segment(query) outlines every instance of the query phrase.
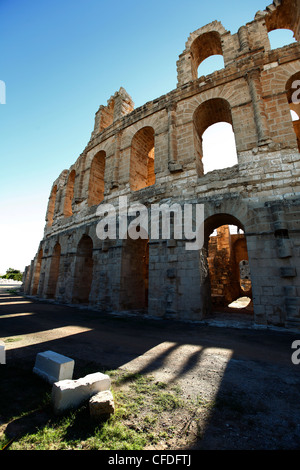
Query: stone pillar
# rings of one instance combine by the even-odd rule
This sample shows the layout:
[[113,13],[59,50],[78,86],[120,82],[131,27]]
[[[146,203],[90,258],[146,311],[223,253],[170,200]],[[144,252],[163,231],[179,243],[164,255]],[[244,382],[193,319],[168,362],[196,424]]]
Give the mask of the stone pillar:
[[172,102],[167,106],[168,118],[168,167],[170,172],[182,171],[182,167],[177,161],[177,141],[176,118],[176,111],[177,103]]
[[248,31],[246,26],[243,26],[239,28],[238,32],[238,36],[240,44],[240,51],[245,53],[249,51],[249,42]]
[[113,174],[111,183],[110,187],[113,188],[117,188],[119,185],[119,168],[120,150],[121,144],[122,132],[118,132],[115,136],[115,144],[114,161]]
[[255,125],[256,125],[258,141],[258,145],[264,145],[270,143],[268,123],[267,120],[264,103],[262,95],[262,86],[260,80],[260,70],[261,69],[257,68],[252,70],[246,74],[246,79],[248,83],[254,111]]
[[119,119],[128,114],[134,110],[134,104],[131,97],[130,96],[123,87],[121,87],[118,92],[116,92],[113,98],[114,100],[114,113],[113,120],[114,122]]

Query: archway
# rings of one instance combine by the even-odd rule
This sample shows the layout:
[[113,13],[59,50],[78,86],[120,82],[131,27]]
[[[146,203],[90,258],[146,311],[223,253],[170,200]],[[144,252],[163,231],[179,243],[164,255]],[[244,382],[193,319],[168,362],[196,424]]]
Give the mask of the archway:
[[83,235],[77,247],[75,267],[73,293],[72,302],[77,303],[88,303],[92,280],[93,272],[93,243],[91,238],[87,235]]
[[120,310],[135,310],[146,309],[148,306],[148,292],[149,270],[149,240],[140,238],[134,240],[128,237],[123,243],[122,252],[121,278],[120,301]]
[[132,140],[131,146],[130,169],[130,186],[131,190],[136,191],[154,184],[155,182],[154,162],[155,154],[154,129],[148,126],[139,130],[134,136]]
[[61,247],[59,243],[57,242],[54,247],[51,259],[51,262],[49,275],[47,291],[47,297],[50,298],[55,298],[56,289],[59,273],[60,258],[61,252]]
[[100,204],[104,197],[104,192],[105,186],[104,182],[105,164],[106,155],[104,151],[99,151],[94,157],[91,164],[90,173],[88,193],[88,206],[96,205]]
[[[222,43],[220,34],[216,31],[212,31],[199,35],[193,42],[190,47],[192,62],[192,79],[194,80],[198,78],[198,76],[203,75],[200,67],[204,61],[212,56],[223,56]],[[224,61],[222,61],[222,65],[224,68]]]
[[253,311],[252,304],[252,296],[251,275],[249,267],[249,260],[248,256],[247,243],[242,224],[234,217],[228,214],[219,214],[209,218],[206,222],[205,227],[205,245],[207,252],[207,257],[210,289],[208,291],[211,298],[211,314],[215,315],[220,314],[234,314],[232,313],[244,314],[247,319],[252,318]]
[[274,8],[270,9],[268,14],[265,17],[265,22],[268,33],[269,32],[280,29],[287,29],[292,31],[297,41],[299,41],[299,20],[300,5],[298,0],[284,0],[284,2],[277,2],[278,4],[274,10]]
[[202,161],[204,174],[215,170],[227,168],[238,164],[237,152],[236,150],[235,137],[233,131],[232,125],[226,122],[220,122],[210,126],[210,127],[206,129],[202,136],[202,142],[203,154]]
[[[220,140],[223,145],[221,151],[208,156],[211,162],[210,170],[224,168],[228,166],[228,161],[230,166],[237,163],[237,155],[233,130],[233,125],[231,111],[228,101],[222,98],[214,98],[204,102],[198,106],[193,115],[194,133],[194,140],[196,164],[199,176],[201,176],[206,173],[203,157],[204,157],[204,151],[209,154],[209,149],[204,149],[203,138],[206,131],[216,125],[222,125],[222,130],[218,127],[217,131],[214,135],[213,141]],[[229,143],[230,151],[226,150],[228,141],[227,134],[229,128],[231,142]],[[224,132],[224,125],[226,126],[225,133]],[[221,136],[218,138],[215,136],[217,135]],[[230,158],[228,160],[228,154]]]
[[72,216],[73,212],[72,207],[72,202],[74,194],[74,189],[75,177],[76,175],[75,170],[72,170],[69,175],[66,186],[65,193],[64,208],[63,213],[65,217],[69,217]]
[[275,49],[283,47],[291,44],[297,42],[294,37],[293,32],[289,29],[281,28],[273,30],[268,33],[270,44],[272,50]]

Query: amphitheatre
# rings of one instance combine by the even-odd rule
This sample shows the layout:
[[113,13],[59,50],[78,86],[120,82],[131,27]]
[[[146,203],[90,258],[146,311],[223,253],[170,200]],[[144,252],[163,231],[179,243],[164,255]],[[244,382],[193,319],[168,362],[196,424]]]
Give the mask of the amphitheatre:
[[[217,20],[191,33],[177,61],[177,87],[166,94],[135,109],[132,99],[122,87],[97,110],[90,140],[71,167],[62,171],[50,189],[44,234],[35,257],[25,269],[23,287],[24,294],[42,299],[52,299],[58,303],[86,305],[102,312],[131,312],[169,319],[196,321],[208,318],[215,309],[226,309],[234,300],[247,296],[250,300],[248,312],[255,324],[300,329],[300,181],[300,103],[298,90],[300,83],[300,0],[276,0],[257,14],[254,19],[232,34]],[[168,240],[147,238],[100,239],[95,231],[99,220],[96,210],[106,204],[117,207],[120,197],[126,197],[129,205],[141,204],[148,208],[153,204],[201,204],[204,208],[204,244],[200,250],[186,250],[186,240],[170,236]],[[237,159],[236,165],[206,172],[203,156],[203,134],[211,126],[220,122],[226,122],[233,129]],[[272,51],[268,34],[277,29],[293,30],[296,42]],[[205,76],[198,76],[198,66],[212,55],[222,55],[225,67]],[[291,110],[298,116],[292,121]]]

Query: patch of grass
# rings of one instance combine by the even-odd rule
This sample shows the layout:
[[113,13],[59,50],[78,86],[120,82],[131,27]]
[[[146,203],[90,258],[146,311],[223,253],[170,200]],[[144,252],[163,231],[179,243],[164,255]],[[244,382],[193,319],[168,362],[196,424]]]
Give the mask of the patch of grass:
[[[55,416],[52,409],[50,388],[41,379],[36,377],[30,370],[19,371],[19,374],[13,373],[7,374],[6,389],[7,397],[2,396],[3,400],[8,400],[9,389],[18,390],[18,406],[7,413],[6,422],[8,423],[6,430],[0,438],[0,449],[9,444],[9,449],[16,450],[69,450],[73,449],[96,450],[139,450],[163,442],[167,443],[169,439],[173,438],[178,430],[174,425],[173,418],[178,415],[179,422],[186,403],[182,398],[178,387],[172,387],[151,377],[140,374],[132,374],[119,371],[108,371],[112,381],[112,391],[115,403],[115,412],[108,420],[95,423],[90,419],[88,403],[84,403],[80,408],[65,413],[61,416]],[[21,382],[27,386],[21,389]],[[16,384],[20,377],[19,388]],[[16,427],[21,432],[15,433]],[[23,402],[24,394],[27,398]],[[40,386],[40,392],[36,393]],[[1,417],[3,423],[5,417]],[[13,436],[14,440],[9,442]]]
[[19,337],[10,337],[5,339],[4,342],[6,343],[10,343],[19,341],[23,339],[21,336],[17,336]]

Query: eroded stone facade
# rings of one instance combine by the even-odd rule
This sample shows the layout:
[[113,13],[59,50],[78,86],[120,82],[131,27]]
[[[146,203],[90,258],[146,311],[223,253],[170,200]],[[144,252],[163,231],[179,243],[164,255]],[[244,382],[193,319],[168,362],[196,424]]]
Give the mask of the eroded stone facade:
[[[205,319],[211,312],[211,289],[207,257],[209,237],[217,227],[233,224],[243,231],[251,276],[251,290],[255,323],[300,328],[300,186],[299,121],[292,121],[290,112],[292,108],[300,117],[299,104],[293,102],[293,85],[300,77],[300,5],[298,0],[277,0],[234,34],[229,33],[218,20],[191,33],[177,62],[178,88],[136,109],[131,98],[122,87],[105,105],[100,107],[95,116],[95,125],[86,148],[69,169],[62,172],[53,184],[50,194],[44,235],[35,258],[25,270],[24,293],[42,298],[52,298],[64,303],[86,303],[101,311],[137,310],[154,316],[193,320]],[[187,251],[183,240],[100,240],[96,234],[98,204],[118,204],[119,196],[128,196],[128,205],[138,201],[148,207],[153,203],[199,203],[205,206],[205,247],[197,251]],[[204,131],[213,124],[221,121],[231,124],[234,132],[238,163],[232,167],[204,174],[202,139]],[[267,33],[280,27],[292,30],[297,42],[272,51]],[[197,77],[198,66],[208,57],[215,54],[223,55],[225,67],[207,76]]]

